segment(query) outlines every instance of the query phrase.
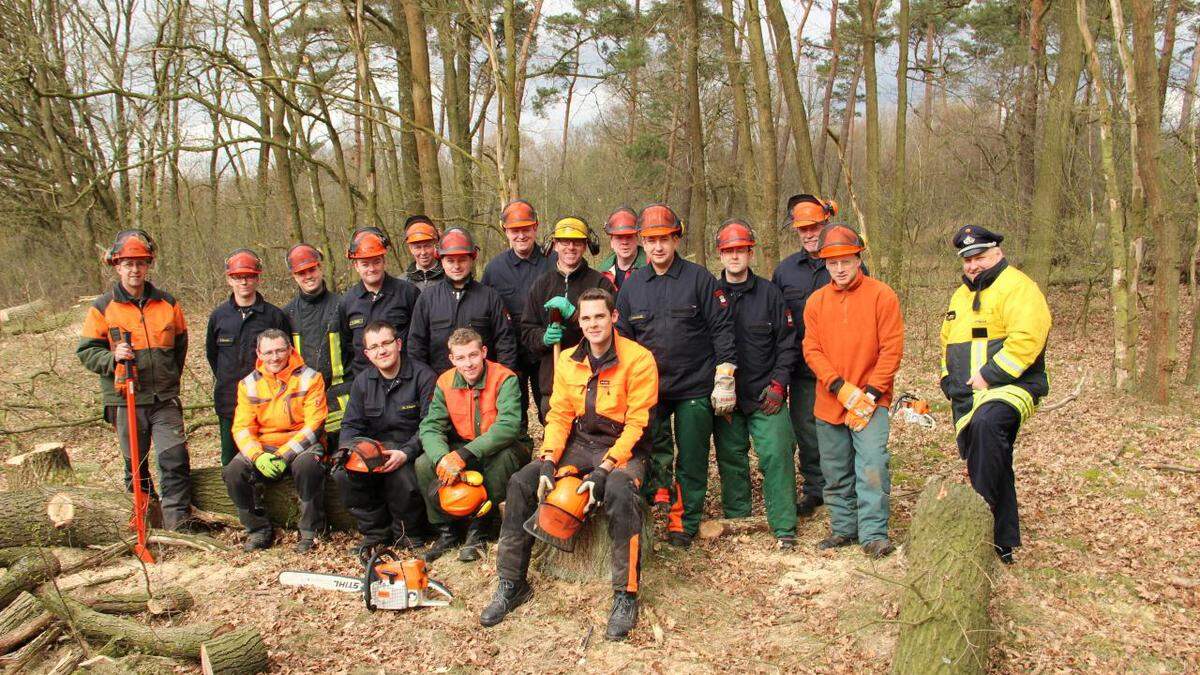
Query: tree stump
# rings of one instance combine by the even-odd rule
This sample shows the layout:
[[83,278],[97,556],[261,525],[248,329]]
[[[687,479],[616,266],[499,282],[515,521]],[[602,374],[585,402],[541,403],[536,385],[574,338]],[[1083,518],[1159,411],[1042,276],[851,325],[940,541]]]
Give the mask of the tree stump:
[[[221,467],[205,467],[191,470],[192,501],[197,508],[213,513],[236,516],[237,511],[229,496],[221,474]],[[293,528],[299,523],[299,505],[294,486],[289,478],[266,485],[263,491],[263,501],[268,517],[276,527]],[[325,508],[327,524],[332,529],[342,531],[356,531],[357,527],[355,520],[346,510],[338,488],[332,479],[327,479],[325,489]]]
[[[532,555],[533,565],[544,574],[565,581],[584,583],[610,579],[612,568],[612,540],[608,532],[608,518],[601,510],[587,518],[575,538],[575,550],[569,553],[539,541],[535,545]],[[654,538],[654,528],[650,512],[646,509],[639,541],[643,571],[649,559],[646,553],[652,550]]]
[[30,590],[39,584],[58,575],[61,569],[58,559],[54,556],[46,552],[27,555],[14,562],[0,578],[0,608],[5,607],[16,598],[19,593]]
[[224,634],[204,643],[201,647],[200,656],[201,665],[204,675],[251,675],[266,671],[268,664],[268,651],[257,630],[246,628]]
[[901,626],[893,663],[894,673],[983,673],[986,669],[991,630],[988,608],[991,591],[990,572],[997,560],[992,542],[993,520],[989,507],[971,487],[946,479],[930,481],[917,502],[905,554],[909,564],[900,609],[899,621]]
[[63,483],[74,477],[69,457],[64,444],[59,442],[37,444],[32,451],[10,457],[5,463],[5,474],[8,488],[34,487],[47,483]]

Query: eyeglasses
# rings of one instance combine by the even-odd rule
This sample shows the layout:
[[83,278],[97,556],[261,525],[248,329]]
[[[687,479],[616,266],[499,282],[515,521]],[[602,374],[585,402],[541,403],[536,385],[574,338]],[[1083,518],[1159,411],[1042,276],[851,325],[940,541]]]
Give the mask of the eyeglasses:
[[291,348],[281,348],[268,351],[263,351],[259,353],[265,358],[279,357],[286,356],[289,352]]
[[364,351],[369,354],[378,352],[381,349],[389,347],[396,343],[396,337],[370,346],[365,347]]

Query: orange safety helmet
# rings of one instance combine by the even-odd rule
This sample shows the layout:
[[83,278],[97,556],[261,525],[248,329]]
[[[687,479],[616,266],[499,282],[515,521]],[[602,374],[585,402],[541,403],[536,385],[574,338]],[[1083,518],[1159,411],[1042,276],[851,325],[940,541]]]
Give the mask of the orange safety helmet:
[[818,242],[817,256],[823,259],[851,255],[860,253],[866,248],[858,234],[849,227],[841,225],[826,226],[821,232]]
[[743,247],[753,247],[756,242],[755,234],[752,229],[743,219],[731,218],[723,222],[717,234],[716,244],[719,251]]
[[537,214],[532,205],[526,201],[519,198],[508,203],[501,212],[501,223],[503,228],[518,228],[530,226],[537,226],[539,223]]
[[523,525],[525,530],[536,537],[562,550],[569,552],[574,550],[574,537],[584,522],[586,508],[590,498],[588,493],[579,494],[578,489],[583,482],[576,467],[572,466],[564,466],[557,471],[555,486],[528,521]]
[[382,256],[386,254],[391,245],[390,239],[381,229],[371,226],[357,228],[352,235],[347,251],[347,259],[367,259]]
[[643,208],[637,222],[642,237],[676,234],[682,237],[683,225],[673,210],[665,204],[657,203]]
[[286,256],[286,262],[290,273],[295,274],[312,268],[318,266],[323,259],[323,255],[317,248],[305,243],[300,243],[292,247],[288,252]]
[[405,241],[409,244],[417,243],[427,241],[437,242],[439,238],[438,232],[429,217],[422,214],[418,214],[409,217],[405,223]]
[[387,460],[383,444],[376,440],[366,437],[359,436],[351,439],[341,445],[340,449],[344,457],[344,465],[347,470],[362,473],[379,472]]
[[148,233],[140,229],[120,231],[114,238],[114,243],[105,254],[105,261],[108,265],[115,266],[121,259],[155,259],[156,245]]
[[609,215],[604,225],[604,232],[609,235],[638,234],[638,215],[633,209],[627,206],[621,206]]
[[483,475],[476,471],[468,470],[461,473],[458,480],[449,485],[444,485],[437,488],[437,499],[441,510],[451,517],[460,518],[477,518],[485,516],[491,509],[493,505],[489,499],[486,490],[483,486]]
[[826,222],[838,214],[838,203],[833,200],[825,201],[811,194],[798,194],[792,196],[787,203],[788,220],[792,227],[800,228]]
[[236,275],[261,275],[263,270],[261,258],[252,250],[245,248],[240,248],[231,253],[225,260],[225,274],[229,276]]
[[442,236],[437,251],[438,256],[457,255],[468,255],[473,258],[477,257],[480,248],[474,244],[472,235],[465,229],[458,227],[448,229]]

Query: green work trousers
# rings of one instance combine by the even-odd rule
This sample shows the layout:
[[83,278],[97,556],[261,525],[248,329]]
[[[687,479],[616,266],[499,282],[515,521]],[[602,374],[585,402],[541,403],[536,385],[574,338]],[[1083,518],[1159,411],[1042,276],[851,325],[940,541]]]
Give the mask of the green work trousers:
[[816,379],[801,377],[793,379],[790,386],[789,409],[797,446],[798,469],[803,479],[802,494],[821,497],[825,486],[825,481],[822,474],[814,414],[816,391]]
[[[467,462],[466,469],[477,471],[483,475],[483,483],[494,510],[506,498],[509,477],[530,461],[530,453],[527,447],[520,443],[515,443],[484,458],[473,458]],[[445,454],[425,452],[418,457],[415,463],[415,470],[420,488],[425,501],[428,518],[432,525],[443,525],[454,520],[440,509],[436,502],[436,466]]]
[[889,456],[887,445],[889,430],[889,415],[886,408],[878,407],[867,426],[862,432],[853,432],[847,426],[830,424],[821,420],[816,422],[822,469],[825,480],[824,500],[830,515],[833,534],[856,538],[862,544],[887,538],[889,513],[890,485]]
[[679,482],[682,493],[684,514],[682,520],[684,532],[693,536],[698,532],[707,488],[709,451],[713,428],[713,415],[710,398],[704,397],[694,399],[659,401],[653,413],[652,483],[654,488],[669,487],[674,483],[671,477],[671,461],[674,457],[674,478]]
[[227,466],[238,453],[239,451],[233,438],[232,431],[233,417],[229,418],[218,416],[219,432],[221,451],[221,463],[222,467]]
[[714,439],[719,472],[722,488],[722,502],[725,518],[748,517],[751,513],[751,491],[749,449],[753,445],[763,479],[763,495],[768,524],[776,537],[794,536],[797,520],[795,502],[795,468],[792,449],[795,441],[790,419],[784,410],[770,416],[757,409],[749,414],[736,409],[728,418],[716,417],[714,424]]

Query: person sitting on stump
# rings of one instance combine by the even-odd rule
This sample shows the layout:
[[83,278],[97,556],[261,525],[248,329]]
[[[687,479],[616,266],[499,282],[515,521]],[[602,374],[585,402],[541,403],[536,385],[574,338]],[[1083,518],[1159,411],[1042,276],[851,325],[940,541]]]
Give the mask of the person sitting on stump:
[[[439,506],[437,489],[460,481],[463,471],[468,469],[481,472],[489,500],[496,504],[503,500],[510,476],[529,461],[529,449],[518,441],[522,431],[519,380],[514,372],[502,364],[487,359],[488,351],[479,333],[469,328],[459,328],[452,333],[447,341],[452,368],[438,376],[431,404],[420,425],[420,439],[425,452],[416,462],[416,474],[426,500],[428,518],[440,534],[425,556],[426,562],[436,560],[462,540],[461,522],[457,522]],[[486,539],[494,529],[495,512],[468,518],[466,536],[458,556],[464,562],[478,560],[486,549]]]
[[[556,364],[553,390],[540,457],[514,474],[509,482],[497,556],[498,587],[491,601],[482,612],[480,621],[483,626],[494,626],[533,595],[527,579],[534,533],[562,548],[566,544],[545,525],[570,523],[575,529],[565,533],[570,538],[582,522],[583,515],[603,503],[612,542],[612,572],[613,602],[605,637],[614,641],[626,637],[637,623],[641,556],[640,537],[643,520],[643,501],[638,493],[646,473],[651,437],[645,432],[658,397],[658,370],[651,351],[613,332],[617,314],[612,293],[595,287],[580,294],[577,312],[584,339],[576,346],[562,352]],[[566,497],[587,495],[581,513],[562,510],[556,521],[553,508],[564,501],[557,483],[576,487]]]
[[317,536],[325,531],[324,496],[325,467],[323,463],[324,449],[321,431],[328,412],[323,375],[305,365],[298,351],[292,348],[288,334],[278,329],[267,329],[257,336],[257,368],[239,382],[232,431],[239,453],[223,469],[223,478],[231,500],[237,508],[238,516],[248,535],[243,547],[246,552],[269,548],[273,541],[273,529],[259,496],[259,484],[281,480],[287,474],[292,475],[300,503],[299,540],[294,550],[305,554],[315,546]]
[[367,325],[363,332],[364,351],[371,365],[354,380],[342,426],[341,438],[346,440],[339,449],[338,468],[334,473],[347,509],[355,519],[362,538],[351,552],[366,558],[378,546],[395,544],[402,548],[410,548],[428,539],[423,502],[419,496],[415,467],[423,449],[417,434],[421,418],[427,413],[436,378],[432,370],[420,362],[402,357],[402,346],[394,324],[379,319]]

